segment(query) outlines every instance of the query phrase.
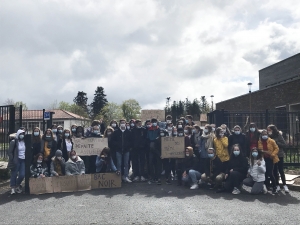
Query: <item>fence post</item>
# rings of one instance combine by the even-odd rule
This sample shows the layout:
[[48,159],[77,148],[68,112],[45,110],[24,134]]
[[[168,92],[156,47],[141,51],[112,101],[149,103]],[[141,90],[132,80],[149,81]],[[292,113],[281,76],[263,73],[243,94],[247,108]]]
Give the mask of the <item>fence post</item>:
[[269,113],[268,109],[266,109],[265,118],[265,122],[266,122],[265,126],[266,128],[269,124]]
[[[22,121],[22,111],[23,111],[22,107],[23,109],[22,105],[20,105],[19,110],[19,126],[22,127],[23,126]],[[25,127],[26,127],[26,126],[25,125]]]
[[43,109],[43,116],[42,114],[43,118],[43,135],[45,132],[45,122],[44,117],[45,113],[45,109]]
[[224,110],[225,109],[221,109],[221,116],[222,120],[221,118],[222,123],[220,124],[224,124],[225,122],[224,123],[225,120],[224,115],[225,117],[224,113],[225,115]]
[[33,155],[32,157],[31,140],[31,134],[27,134],[26,136],[25,134],[24,140],[26,149],[25,154],[25,193],[29,194],[29,186],[30,168],[32,160]]
[[12,104],[9,108],[9,131],[8,133],[9,135],[15,132],[15,108]]

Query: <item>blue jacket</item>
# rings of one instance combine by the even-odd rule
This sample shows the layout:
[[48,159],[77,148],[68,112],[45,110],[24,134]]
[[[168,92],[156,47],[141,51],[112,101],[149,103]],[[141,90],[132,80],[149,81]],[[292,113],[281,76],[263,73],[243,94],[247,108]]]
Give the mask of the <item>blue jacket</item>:
[[[95,166],[96,164],[96,171],[98,174],[101,170],[103,166],[105,161],[103,159],[102,160],[100,156],[97,156]],[[116,172],[117,170],[117,169],[113,162],[112,158],[110,157],[109,163],[107,165],[106,171],[104,172],[113,172],[111,171]]]
[[151,142],[155,141],[159,138],[157,137],[160,137],[160,130],[158,126],[157,125],[156,130],[154,127],[150,127],[147,131],[147,139]]
[[[208,154],[207,152],[208,148],[212,148],[213,146],[213,140],[214,136],[211,134],[210,134],[205,137],[203,135],[201,136],[199,141],[198,143],[199,147],[198,147],[200,158],[204,158],[202,159],[208,158]],[[207,143],[208,142],[210,143]]]

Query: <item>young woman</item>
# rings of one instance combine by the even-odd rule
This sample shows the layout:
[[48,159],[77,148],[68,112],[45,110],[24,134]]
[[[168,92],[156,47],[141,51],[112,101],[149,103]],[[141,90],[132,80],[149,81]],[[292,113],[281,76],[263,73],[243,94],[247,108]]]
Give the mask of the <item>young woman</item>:
[[45,163],[47,164],[48,169],[48,173],[50,173],[50,170],[51,158],[54,156],[57,149],[57,143],[54,138],[53,135],[52,130],[48,128],[42,137],[41,146],[41,153],[43,154]]
[[240,150],[244,156],[247,156],[246,149],[246,137],[242,132],[242,130],[240,126],[236,125],[235,127],[234,125],[234,132],[229,136],[228,141],[229,142],[228,149],[232,149],[232,146],[236,144],[238,144],[240,146]]
[[62,156],[62,152],[61,150],[57,150],[55,153],[55,156],[53,157],[52,158],[50,170],[51,176],[61,176],[65,175],[65,160]]
[[118,130],[119,128],[118,124],[116,120],[112,120],[110,123],[110,125],[116,132],[117,128]]
[[66,162],[65,167],[65,174],[69,176],[70,175],[78,175],[85,174],[85,166],[83,160],[77,155],[75,150],[72,150],[70,153],[70,157],[68,161]]
[[107,126],[106,130],[104,131],[104,135],[103,137],[108,139],[108,146],[110,150],[110,154],[112,158],[115,165],[116,165],[117,161],[116,160],[116,151],[113,147],[112,140],[112,136],[114,132],[114,130],[111,126]]
[[61,150],[63,154],[63,157],[67,162],[69,158],[70,151],[73,150],[73,143],[71,137],[71,133],[69,129],[65,129],[62,134],[62,138],[59,141],[57,146],[59,147],[57,148]]
[[214,145],[216,153],[216,154],[222,162],[225,170],[226,171],[229,159],[230,158],[228,150],[228,139],[224,134],[224,132],[222,128],[220,127],[216,129],[216,136],[214,139]]
[[284,160],[284,152],[283,148],[286,147],[286,143],[284,139],[279,131],[275,125],[269,125],[267,128],[268,133],[269,137],[275,141],[279,148],[278,157],[279,157],[279,161],[274,166],[274,171],[273,171],[277,187],[277,191],[280,191],[279,181],[279,177],[278,173],[279,171],[280,175],[282,181],[283,187],[286,193],[289,193],[289,190],[286,184],[286,180],[283,166]]
[[213,147],[214,138],[215,138],[214,132],[212,132],[212,127],[208,124],[206,125],[205,126],[203,132],[198,143],[198,149],[200,157],[200,173],[204,173],[205,171],[205,163],[207,162],[208,156],[208,149]]
[[116,172],[119,176],[120,172],[121,171],[118,171],[114,163],[113,162],[112,158],[110,154],[110,149],[107,147],[105,147],[97,157],[96,160],[95,164],[96,166],[96,171],[97,173],[101,173]]
[[246,179],[244,179],[243,183],[244,185],[252,187],[251,192],[251,194],[255,194],[254,195],[262,193],[262,191],[265,195],[267,192],[266,186],[264,185],[266,168],[265,162],[263,157],[263,153],[260,151],[255,147],[253,147],[250,153],[251,153],[250,160],[250,166],[248,170],[248,174]]
[[71,135],[72,133],[71,137],[74,138],[76,137],[76,131],[77,125],[75,124],[74,123],[71,127]]
[[199,147],[199,141],[201,137],[202,133],[200,127],[197,125],[193,125],[192,129],[191,146],[193,147],[194,153],[198,158],[199,159],[200,157],[198,149]]
[[63,133],[64,128],[60,125],[58,126],[57,127],[57,141],[56,139],[57,143],[62,139]]
[[225,181],[224,188],[220,191],[225,191],[232,192],[232,194],[240,194],[240,190],[238,188],[243,180],[245,179],[247,172],[248,167],[248,163],[246,158],[241,151],[239,144],[234,144],[232,147],[230,158],[225,176]]
[[260,132],[259,132],[255,123],[250,123],[249,128],[249,129],[246,134],[246,157],[251,157],[250,153],[251,149],[256,148],[258,148],[258,141],[260,137]]
[[226,135],[227,139],[231,134],[230,130],[227,126],[226,124],[223,124],[219,127],[221,127],[224,134],[225,137]]
[[81,126],[77,126],[76,131],[76,138],[84,138],[85,136],[84,132],[84,128]]
[[33,131],[32,140],[32,159],[33,161],[39,152],[40,154],[41,147],[41,143],[42,137],[41,139],[40,129],[37,127],[35,127]]
[[52,135],[55,141],[57,142],[58,140],[58,135],[57,126],[58,125],[54,124],[51,126]]
[[46,163],[43,160],[43,154],[39,153],[38,153],[35,158],[34,162],[33,163],[30,167],[31,177],[35,178],[39,178],[48,177],[49,175]]
[[10,180],[11,192],[12,195],[16,193],[22,193],[22,188],[21,184],[25,176],[25,153],[26,149],[24,139],[25,135],[25,131],[20,129],[19,129],[16,134],[15,139],[13,139],[10,143],[8,153],[9,158],[8,167],[11,171],[11,176]]
[[261,133],[261,137],[259,141],[258,142],[258,149],[261,149],[263,154],[264,154],[264,158],[266,165],[266,174],[265,172],[266,180],[269,177],[272,183],[272,188],[273,188],[272,192],[273,194],[277,194],[276,185],[276,183],[273,172],[274,166],[274,164],[278,162],[279,160],[278,155],[279,149],[275,141],[268,137],[268,135],[267,130],[263,130]]

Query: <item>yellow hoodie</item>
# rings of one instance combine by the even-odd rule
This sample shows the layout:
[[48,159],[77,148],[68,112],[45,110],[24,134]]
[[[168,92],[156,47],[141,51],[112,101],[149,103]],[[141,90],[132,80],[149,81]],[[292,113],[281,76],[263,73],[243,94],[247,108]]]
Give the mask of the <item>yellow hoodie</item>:
[[220,159],[223,162],[229,161],[230,158],[228,150],[228,139],[225,135],[223,138],[214,138],[214,147],[216,151],[216,154]]

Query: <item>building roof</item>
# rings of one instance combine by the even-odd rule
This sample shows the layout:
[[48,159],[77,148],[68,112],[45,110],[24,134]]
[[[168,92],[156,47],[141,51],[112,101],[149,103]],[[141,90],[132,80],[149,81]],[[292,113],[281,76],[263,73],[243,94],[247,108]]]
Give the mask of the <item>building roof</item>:
[[[89,119],[78,115],[65,110],[56,109],[54,110],[46,110],[46,112],[54,112],[53,117],[54,120],[63,119],[70,119],[85,120],[89,120]],[[25,120],[39,120],[43,118],[43,110],[23,110],[22,113],[22,119]]]

